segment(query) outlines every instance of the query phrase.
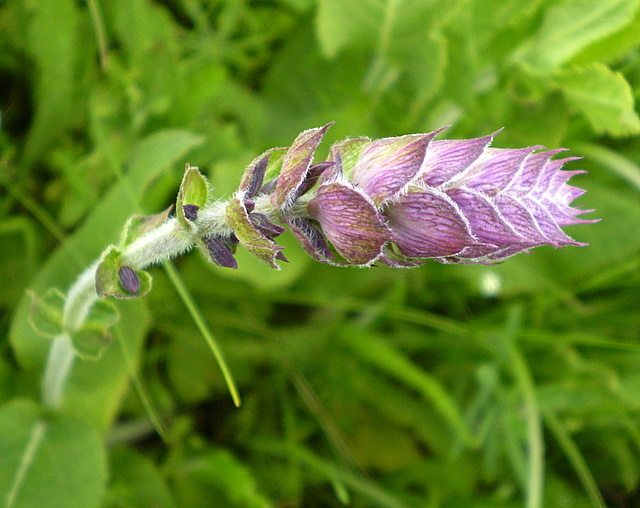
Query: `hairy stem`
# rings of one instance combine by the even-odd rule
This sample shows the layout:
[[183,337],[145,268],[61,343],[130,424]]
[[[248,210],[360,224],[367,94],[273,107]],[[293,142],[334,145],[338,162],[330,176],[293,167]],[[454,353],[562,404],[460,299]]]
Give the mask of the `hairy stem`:
[[[172,218],[122,248],[122,263],[135,269],[141,269],[170,260],[191,250],[196,243],[196,239],[211,235],[230,236],[233,232],[226,220],[226,202],[219,201],[210,204],[198,211],[197,217],[192,222],[192,230],[188,231],[182,228],[177,218]],[[100,257],[81,274],[68,291],[63,312],[63,333],[54,339],[47,358],[42,389],[42,400],[49,408],[58,409],[62,406],[65,386],[77,356],[73,348],[70,336],[83,327],[93,306],[99,299],[95,285],[96,272],[100,262]],[[267,194],[255,197],[255,211],[263,214],[273,220],[280,220],[281,212],[273,207]],[[291,216],[299,216],[304,214],[306,202],[301,200],[291,212]],[[238,401],[237,394],[233,388],[234,400]],[[214,347],[214,353],[219,357]],[[225,369],[223,361],[221,368]]]

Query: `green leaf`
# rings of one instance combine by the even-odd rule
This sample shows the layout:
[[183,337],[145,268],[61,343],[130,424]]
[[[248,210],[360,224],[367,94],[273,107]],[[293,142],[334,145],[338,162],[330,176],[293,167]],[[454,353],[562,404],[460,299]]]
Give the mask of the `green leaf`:
[[144,216],[142,215],[134,215],[128,220],[125,226],[119,243],[120,247],[125,247],[162,224],[167,220],[172,207],[169,207],[164,211],[157,214]]
[[575,65],[583,65],[598,61],[610,64],[621,60],[627,53],[635,51],[640,43],[640,10],[638,10],[633,20],[621,29],[587,47],[572,59],[571,63]]
[[328,58],[333,58],[348,45],[356,44],[360,46],[372,44],[376,38],[376,28],[382,24],[385,2],[374,2],[366,0],[355,2],[336,0],[319,0],[316,27],[319,41],[324,55]]
[[[17,215],[13,217],[7,217],[0,221],[0,241],[2,245],[0,252],[0,278],[3,282],[0,294],[0,306],[14,307],[22,296],[25,288],[33,276],[37,260],[39,256],[38,249],[43,238],[38,232],[33,220],[25,215]],[[0,185],[10,188],[12,184],[6,181],[6,177],[1,159],[0,161]],[[5,204],[10,200],[4,199]],[[0,158],[5,157],[4,153]]]
[[419,89],[418,98],[423,101],[432,96],[443,82],[446,59],[445,40],[438,32],[440,10],[433,8],[435,2],[399,2],[391,0],[379,1],[364,0],[359,2],[347,2],[340,0],[320,0],[316,26],[322,51],[327,58],[333,58],[347,48],[372,51],[376,54],[365,83],[365,88],[372,90],[383,90],[392,85],[401,73],[407,73]]
[[112,337],[109,330],[119,319],[119,314],[112,302],[105,300],[100,300],[93,305],[83,326],[78,330],[68,332],[74,351],[82,358],[96,360],[100,358],[106,349],[112,342]]
[[52,338],[62,332],[62,317],[65,300],[65,296],[57,289],[51,288],[41,298],[32,292],[28,292],[31,298],[31,308],[29,316],[29,321],[35,330],[44,337]]
[[609,134],[615,136],[629,136],[640,132],[640,119],[634,108],[634,101],[632,89],[623,75],[610,69],[602,64],[597,63],[587,66],[568,69],[558,74],[555,79],[568,104],[572,109],[585,115],[594,130],[600,134]]
[[185,230],[190,230],[192,227],[190,222],[185,216],[184,205],[194,205],[201,209],[207,203],[209,190],[207,180],[199,171],[197,167],[192,167],[187,163],[178,194],[176,208],[178,220]]
[[516,59],[528,64],[546,73],[550,73],[569,61],[587,46],[618,31],[631,22],[640,5],[640,0],[564,0],[546,10],[542,26],[533,38],[517,49],[514,55]]
[[17,400],[0,408],[0,497],[6,507],[17,508],[23,507],[60,508],[79,506],[88,508],[101,506],[107,477],[106,456],[101,440],[96,431],[86,424],[78,421],[49,415],[45,416],[36,405],[30,402]]

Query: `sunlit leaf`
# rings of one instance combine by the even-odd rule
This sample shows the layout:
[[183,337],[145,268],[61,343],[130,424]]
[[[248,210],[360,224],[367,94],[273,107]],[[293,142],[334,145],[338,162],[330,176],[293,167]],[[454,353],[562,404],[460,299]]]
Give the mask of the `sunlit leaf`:
[[17,400],[0,408],[0,496],[7,507],[17,508],[37,506],[51,508],[57,507],[64,508],[75,505],[89,508],[101,506],[107,478],[107,468],[104,448],[96,431],[90,426],[79,421],[46,414],[31,402]]

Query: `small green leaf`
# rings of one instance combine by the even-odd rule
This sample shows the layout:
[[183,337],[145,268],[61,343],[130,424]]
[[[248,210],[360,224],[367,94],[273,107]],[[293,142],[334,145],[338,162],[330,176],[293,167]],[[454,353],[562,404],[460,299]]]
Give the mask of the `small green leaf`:
[[38,297],[35,293],[28,291],[32,301],[29,317],[29,321],[33,327],[41,336],[51,338],[62,333],[62,318],[65,301],[65,297],[59,290],[52,288],[45,293],[42,298]]
[[612,34],[621,29],[631,22],[640,5],[640,0],[565,0],[546,10],[543,24],[534,38],[528,41],[516,51],[517,58],[545,72],[551,72],[564,64],[588,46]]
[[134,215],[128,220],[123,230],[120,241],[120,246],[124,247],[131,244],[136,240],[145,234],[163,224],[167,220],[172,208],[171,206],[164,211],[157,214],[145,216],[141,215]]
[[186,164],[185,171],[178,195],[177,202],[177,216],[180,224],[185,230],[190,230],[192,226],[185,214],[184,205],[194,205],[200,209],[207,203],[208,195],[208,183],[205,177],[199,172],[198,168]]
[[[374,47],[381,38],[381,29],[387,21],[386,26],[390,31],[398,13],[394,7],[394,2],[382,1],[362,0],[358,2],[347,2],[340,0],[319,0],[316,24],[317,35],[323,55],[328,58],[334,58],[342,51],[349,46],[368,47]],[[387,36],[383,43],[389,41]]]
[[634,100],[631,87],[625,78],[621,73],[613,71],[603,64],[595,63],[588,66],[569,69],[560,73],[556,78],[556,82],[562,91],[566,101],[572,109],[585,115],[594,130],[600,134],[606,133],[616,136],[626,136],[640,133],[640,119],[634,108]]
[[[181,473],[179,480],[175,482],[172,489],[178,506],[216,506],[252,508],[267,508],[275,506],[261,491],[257,476],[253,468],[225,450],[205,449],[193,453],[188,451],[176,460],[176,467]],[[129,452],[127,457],[131,461],[137,458]],[[123,464],[124,470],[128,471],[132,468]],[[161,485],[157,482],[153,484],[160,490]],[[149,506],[148,498],[142,505]],[[118,470],[115,474],[116,478],[121,474]],[[137,477],[141,476],[138,472]]]
[[113,303],[107,300],[99,300],[93,305],[85,322],[81,329],[69,333],[72,345],[76,353],[81,357],[85,359],[97,360],[101,357],[104,351],[112,343],[112,337],[109,330],[119,319],[119,314]]
[[112,335],[103,328],[93,328],[85,326],[82,329],[69,333],[69,335],[74,352],[80,357],[87,360],[96,360],[100,359],[102,355],[112,342]]
[[[103,255],[96,271],[96,279],[95,283],[96,291],[99,297],[113,296],[119,299],[128,299],[141,297],[147,294],[151,290],[152,284],[151,276],[147,272],[140,270],[136,270],[122,265],[122,252],[116,247],[112,245]],[[124,284],[121,276],[123,268],[126,268],[137,276],[139,284],[135,290]]]

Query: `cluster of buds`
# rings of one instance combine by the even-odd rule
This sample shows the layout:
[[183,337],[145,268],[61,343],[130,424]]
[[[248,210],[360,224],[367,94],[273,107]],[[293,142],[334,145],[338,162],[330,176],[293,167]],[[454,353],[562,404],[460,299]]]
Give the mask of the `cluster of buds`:
[[571,207],[570,203],[585,191],[567,184],[570,177],[583,171],[562,171],[562,165],[577,158],[552,159],[563,149],[545,150],[540,146],[518,149],[490,148],[494,134],[470,140],[435,140],[436,132],[372,140],[366,138],[350,139],[332,145],[328,161],[314,162],[313,156],[328,126],[303,131],[289,149],[272,149],[259,156],[247,168],[238,191],[225,207],[225,227],[215,236],[209,236],[206,245],[213,261],[222,266],[237,268],[232,252],[237,242],[275,268],[286,259],[275,239],[288,227],[306,251],[317,261],[338,266],[369,266],[377,262],[394,267],[415,267],[430,259],[446,263],[497,263],[515,254],[542,245],[586,245],[572,240],[560,227],[591,222],[577,217],[589,211]]

